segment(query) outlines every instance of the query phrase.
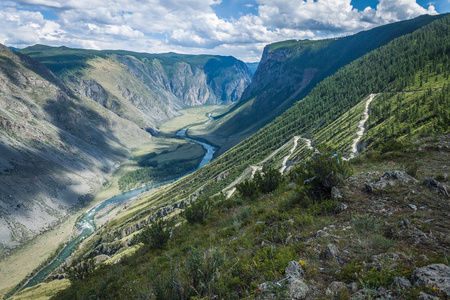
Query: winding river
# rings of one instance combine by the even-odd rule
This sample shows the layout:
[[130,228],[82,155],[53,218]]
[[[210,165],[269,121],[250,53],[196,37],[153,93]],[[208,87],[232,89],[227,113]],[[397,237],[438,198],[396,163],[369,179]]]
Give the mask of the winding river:
[[94,220],[95,217],[98,212],[108,205],[115,204],[120,204],[136,196],[149,189],[165,184],[170,183],[194,172],[207,164],[212,160],[215,149],[216,148],[206,143],[195,140],[186,136],[188,127],[177,132],[176,136],[184,138],[186,140],[197,143],[203,146],[207,151],[199,165],[196,169],[180,177],[166,181],[149,185],[133,190],[125,192],[103,201],[87,211],[81,218],[76,225],[81,234],[69,243],[52,262],[42,269],[27,282],[21,289],[31,287],[39,283],[53,272],[72,252],[76,245],[90,235],[96,230]]

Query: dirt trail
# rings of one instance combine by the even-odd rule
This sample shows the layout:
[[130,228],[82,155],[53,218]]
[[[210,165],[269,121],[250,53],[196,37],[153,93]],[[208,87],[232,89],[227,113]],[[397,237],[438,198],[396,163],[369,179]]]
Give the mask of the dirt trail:
[[[236,190],[235,185],[243,181],[245,177],[250,176],[248,177],[253,178],[256,172],[262,170],[263,166],[265,163],[279,152],[284,149],[289,145],[292,140],[292,139],[277,149],[273,152],[267,157],[256,165],[250,166],[244,170],[244,171],[241,176],[240,176],[230,184],[230,185],[223,189],[223,190],[227,195],[227,199],[231,197]],[[298,139],[301,139],[298,137],[294,137],[294,148],[290,150],[290,152],[289,156],[291,155],[297,146]]]
[[358,127],[360,129],[356,132],[357,136],[354,140],[351,147],[351,152],[349,156],[349,158],[353,158],[357,153],[357,146],[361,138],[365,131],[366,123],[369,117],[369,107],[371,102],[377,94],[370,94],[369,97],[366,102],[364,114],[363,112],[363,119],[359,122]]
[[294,144],[292,149],[290,150],[288,155],[287,156],[283,158],[282,166],[280,170],[280,173],[282,174],[286,171],[287,165],[286,167],[287,162],[290,157],[294,152],[296,149],[298,144],[298,140],[301,138],[297,136],[294,136],[293,141],[294,139]]

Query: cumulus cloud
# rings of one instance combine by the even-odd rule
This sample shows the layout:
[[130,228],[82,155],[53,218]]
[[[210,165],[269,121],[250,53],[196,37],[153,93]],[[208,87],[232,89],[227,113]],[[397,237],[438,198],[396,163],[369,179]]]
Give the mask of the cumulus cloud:
[[[243,7],[256,7],[255,13],[227,19],[220,18],[215,10],[219,9],[221,0],[41,0],[5,0],[0,6],[0,25],[2,29],[0,36],[0,42],[13,46],[20,47],[37,43],[99,49],[124,49],[137,51],[154,52],[174,51],[188,53],[206,53],[232,55],[245,60],[254,61],[260,57],[263,48],[266,44],[287,39],[312,39],[320,37],[346,35],[382,24],[411,18],[424,14],[436,14],[436,9],[431,4],[427,9],[417,4],[415,0],[380,0],[375,10],[369,7],[361,11],[353,7],[350,0],[260,0],[236,1]],[[47,20],[40,11],[50,11],[56,16],[56,20]]]

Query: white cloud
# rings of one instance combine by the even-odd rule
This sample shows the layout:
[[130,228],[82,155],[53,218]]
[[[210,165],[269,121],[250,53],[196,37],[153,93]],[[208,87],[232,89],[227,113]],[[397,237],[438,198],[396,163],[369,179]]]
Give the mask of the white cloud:
[[412,18],[420,15],[427,14],[437,14],[434,6],[429,4],[428,10],[424,8],[418,4],[417,4],[415,0],[399,0],[395,1],[389,0],[381,0],[377,6],[376,17],[386,22],[393,22],[406,19]]
[[59,24],[53,21],[45,20],[43,16],[40,12],[35,12],[19,10],[12,8],[8,8],[6,9],[0,10],[0,28],[2,28],[2,33],[0,36],[0,42],[5,44],[17,46],[21,47],[38,43],[44,43],[58,40],[66,33],[61,28]]
[[[0,36],[0,42],[20,47],[37,43],[99,49],[123,49],[136,51],[155,52],[174,51],[188,53],[206,53],[232,55],[245,60],[257,61],[265,44],[288,39],[299,39],[346,35],[382,24],[410,18],[426,13],[435,14],[435,9],[432,5],[426,9],[417,4],[414,0],[380,0],[376,9],[367,8],[361,12],[351,5],[351,0],[257,0],[253,3],[241,4],[247,7],[254,6],[258,13],[243,15],[236,19],[222,19],[214,12],[221,0],[43,0],[4,0],[0,5],[0,25],[2,29]],[[57,16],[57,20],[46,20],[40,12],[35,10],[43,9],[52,12]]]

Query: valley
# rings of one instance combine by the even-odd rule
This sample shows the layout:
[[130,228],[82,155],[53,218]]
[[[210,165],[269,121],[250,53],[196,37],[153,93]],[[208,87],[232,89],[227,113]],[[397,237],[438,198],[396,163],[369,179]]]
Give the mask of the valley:
[[[244,63],[230,57],[194,56],[171,53],[157,55],[122,51],[96,51],[37,45],[22,50],[45,65],[5,50],[5,56],[18,65],[22,73],[31,72],[53,80],[43,86],[52,89],[55,100],[32,98],[32,88],[19,92],[17,81],[30,86],[30,74],[23,80],[12,66],[1,73],[15,94],[4,88],[1,92],[11,100],[20,98],[27,103],[20,112],[3,103],[0,114],[2,141],[12,150],[23,144],[29,153],[53,162],[72,156],[73,166],[83,166],[93,160],[95,166],[79,173],[92,172],[83,180],[96,182],[86,201],[75,206],[45,232],[27,240],[0,261],[0,293],[12,299],[148,298],[153,299],[279,299],[445,299],[450,297],[449,185],[450,125],[450,18],[449,14],[423,17],[387,25],[342,38],[313,41],[286,41],[267,45],[251,83]],[[32,270],[49,260],[84,229],[91,227],[74,247],[71,255],[42,282],[22,289]],[[29,168],[1,156],[3,169],[0,180],[29,176]],[[20,211],[21,207],[7,199],[0,203]],[[39,124],[44,133],[39,136],[29,122]],[[160,119],[153,117],[148,110],[161,110]],[[33,250],[38,254],[31,264],[26,261]],[[48,159],[56,150],[63,152],[55,160]],[[91,210],[89,220],[83,220],[88,206]],[[52,137],[47,145],[43,141],[45,135]],[[109,74],[98,79],[103,68]],[[119,199],[113,195],[130,195]]]

